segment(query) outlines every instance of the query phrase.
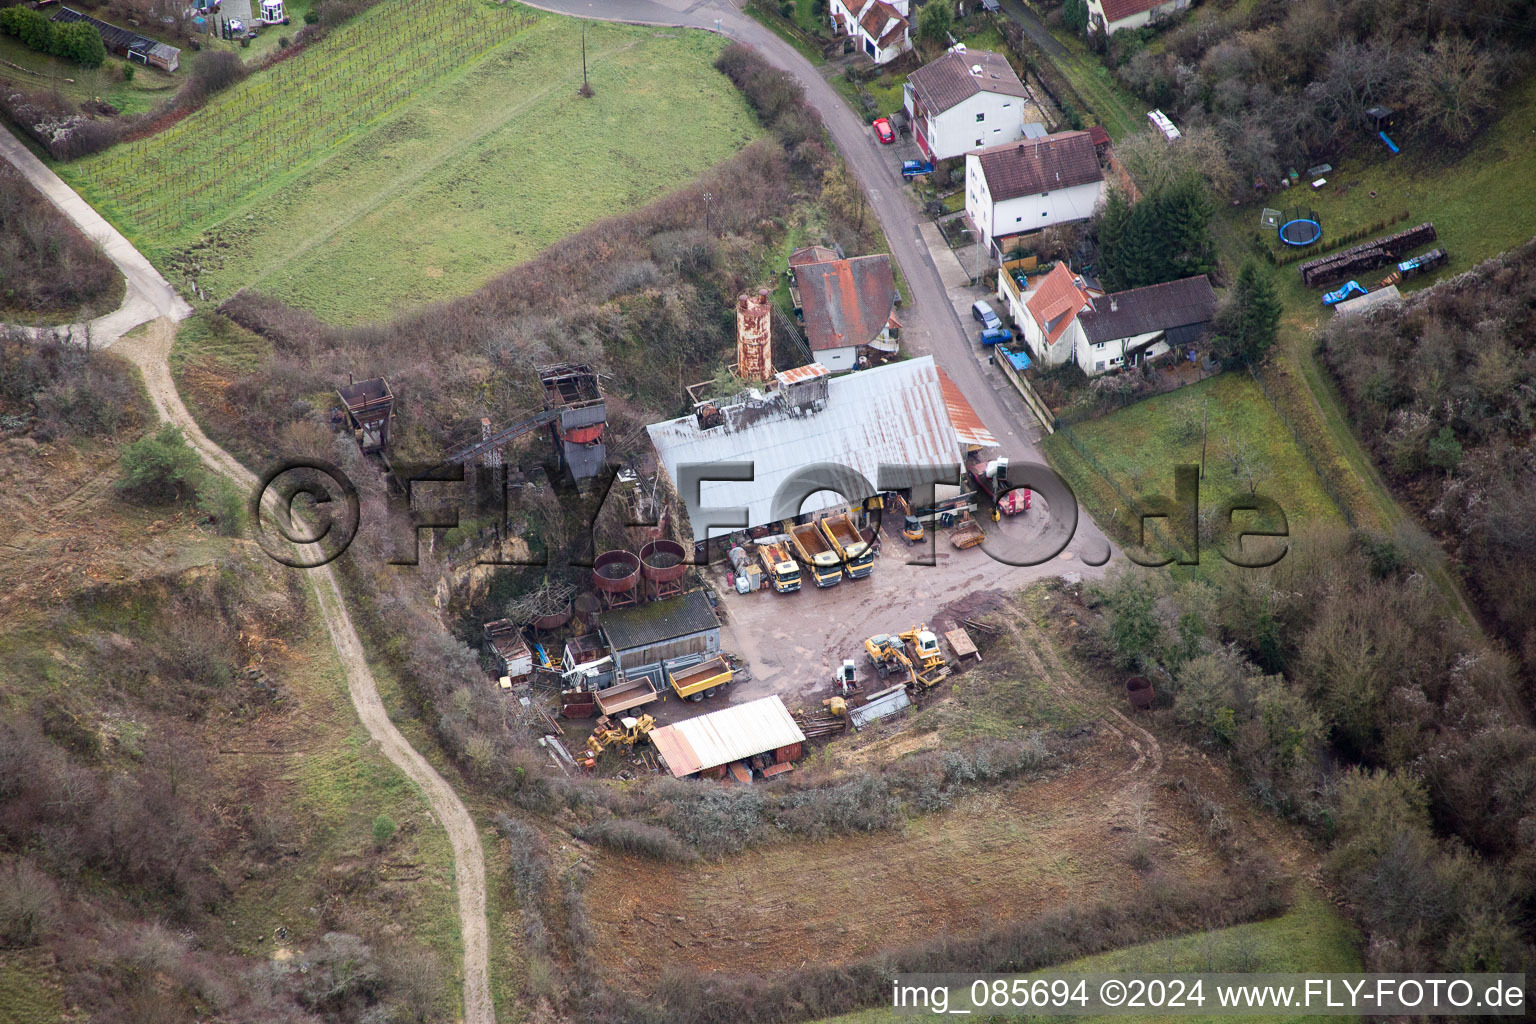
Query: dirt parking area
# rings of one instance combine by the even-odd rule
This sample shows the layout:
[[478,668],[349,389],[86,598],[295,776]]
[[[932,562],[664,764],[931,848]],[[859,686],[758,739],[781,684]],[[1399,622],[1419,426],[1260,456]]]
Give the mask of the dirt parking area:
[[[1042,579],[1072,574],[1094,579],[1101,577],[1105,568],[1086,565],[1078,556],[1076,540],[1054,559],[1037,566],[1017,567],[997,561],[980,548],[956,550],[949,543],[946,531],[909,547],[889,522],[883,530],[874,574],[862,580],[843,579],[838,585],[820,590],[807,580],[798,592],[783,595],[766,588],[743,596],[726,585],[722,569],[713,577],[725,619],[722,643],[751,667],[750,678],[729,687],[729,701],[733,704],[778,693],[790,707],[817,705],[830,691],[834,670],[847,657],[859,662],[860,683],[868,690],[881,688],[863,653],[863,640],[873,634],[906,630],[921,622],[939,631],[953,627],[955,616],[946,610],[962,601],[984,593],[1012,593]],[[986,527],[1019,542],[1029,542],[1051,527],[1046,517],[1028,513]],[[724,704],[717,700],[683,707],[707,710]]]

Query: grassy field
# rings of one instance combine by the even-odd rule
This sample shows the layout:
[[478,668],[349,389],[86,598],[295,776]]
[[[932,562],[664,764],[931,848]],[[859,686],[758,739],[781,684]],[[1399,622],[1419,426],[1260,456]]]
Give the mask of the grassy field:
[[1121,139],[1147,128],[1144,103],[1125,92],[1114,82],[1112,74],[1099,58],[1089,51],[1084,41],[1060,29],[1053,29],[1053,35],[1069,50],[1066,56],[1052,56],[1048,58],[1089,108],[1082,111],[1085,123],[1090,124],[1096,120],[1103,125],[1114,139]]
[[1074,489],[1078,498],[1101,524],[1110,525],[1113,513],[1124,505],[1123,496],[1173,495],[1175,465],[1200,462],[1202,417],[1209,401],[1207,472],[1200,489],[1201,509],[1217,507],[1230,496],[1248,493],[1248,477],[1233,472],[1231,453],[1246,451],[1259,491],[1280,503],[1292,530],[1309,523],[1337,521],[1340,513],[1264,394],[1250,376],[1235,372],[1222,374],[1069,428],[1082,446],[1095,455],[1097,469],[1060,432],[1045,439],[1044,447],[1052,465]]
[[[1315,892],[1300,892],[1288,913],[1270,920],[1135,946],[1066,963],[1040,973],[1047,976],[1070,973],[1283,972],[1349,973],[1362,970],[1354,929]],[[934,1022],[948,1018],[935,1015],[898,1015],[886,1010],[870,1010],[830,1019],[822,1024],[883,1024],[887,1021]],[[1082,1024],[1135,1024],[1142,1021],[1175,1019],[1128,1014],[1102,1017],[1081,1016],[1070,1018]],[[1328,1021],[1341,1022],[1350,1018],[1275,1015],[1263,1018],[1267,1021]],[[1182,1015],[1179,1020],[1240,1021],[1252,1018]]]
[[[191,275],[217,300],[244,286],[262,289],[340,324],[379,319],[411,306],[470,292],[492,275],[590,222],[648,202],[738,150],[759,133],[749,110],[729,82],[708,67],[722,44],[711,35],[591,24],[586,37],[594,99],[581,99],[580,23],[570,19],[476,5],[472,19],[442,19],[436,44],[454,57],[434,71],[415,69],[390,77],[405,58],[369,65],[366,39],[384,38],[410,7],[383,4],[333,35],[324,46],[255,76],[166,133],[142,144],[153,159],[137,163],[138,143],[65,168],[66,175],[174,276]],[[249,188],[182,188],[187,181],[250,181]],[[464,0],[439,0],[438,7],[458,11]],[[312,84],[321,89],[321,99],[306,102]],[[358,47],[342,37],[356,27]]]

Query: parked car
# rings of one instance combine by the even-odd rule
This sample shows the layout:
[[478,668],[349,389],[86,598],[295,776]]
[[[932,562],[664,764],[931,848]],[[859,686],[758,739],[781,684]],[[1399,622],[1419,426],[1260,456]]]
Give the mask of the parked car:
[[1367,289],[1354,280],[1351,280],[1337,290],[1324,294],[1322,301],[1325,306],[1332,306],[1349,298],[1367,294]]
[[1003,327],[983,329],[980,336],[980,342],[986,348],[1011,341],[1013,337],[1011,330]]
[[876,133],[879,140],[882,144],[892,144],[895,140],[895,135],[888,118],[882,117],[872,121],[872,126]]
[[981,323],[986,330],[1000,329],[1002,325],[1000,319],[987,301],[978,299],[971,308],[973,319]]
[[932,162],[917,160],[905,160],[902,166],[902,174],[904,178],[911,178],[932,173],[934,169]]

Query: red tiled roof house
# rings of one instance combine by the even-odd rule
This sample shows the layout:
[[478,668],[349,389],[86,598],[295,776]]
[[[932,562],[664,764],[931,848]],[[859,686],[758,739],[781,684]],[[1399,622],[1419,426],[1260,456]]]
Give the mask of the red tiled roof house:
[[853,37],[861,51],[878,64],[886,64],[911,49],[910,32],[910,0],[830,0],[828,14],[831,25],[836,34]]
[[1089,16],[1087,31],[1091,33],[1103,33],[1111,35],[1120,29],[1138,28],[1174,12],[1188,7],[1190,0],[1087,0]]

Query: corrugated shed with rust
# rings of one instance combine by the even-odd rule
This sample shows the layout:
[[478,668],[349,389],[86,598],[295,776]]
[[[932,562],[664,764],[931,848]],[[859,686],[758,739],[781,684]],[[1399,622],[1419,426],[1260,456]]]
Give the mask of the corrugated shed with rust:
[[[721,425],[702,429],[695,415],[650,425],[647,429],[664,467],[688,507],[696,541],[706,538],[699,509],[746,509],[748,528],[794,516],[863,500],[882,486],[897,490],[933,479],[933,475],[916,472],[916,466],[959,466],[962,447],[967,444],[952,420],[938,368],[929,355],[833,378],[821,408],[793,409],[775,393],[761,394],[743,404],[721,409]],[[750,461],[754,473],[751,481],[705,481],[696,496],[680,477],[680,466]],[[824,490],[813,493],[799,507],[790,504],[795,476],[819,465],[839,468],[828,475],[840,484],[841,495]],[[911,468],[880,480],[880,465]],[[730,531],[715,527],[716,536]]]
[[773,695],[656,729],[649,736],[673,776],[681,777],[804,742],[805,737],[778,695]]

